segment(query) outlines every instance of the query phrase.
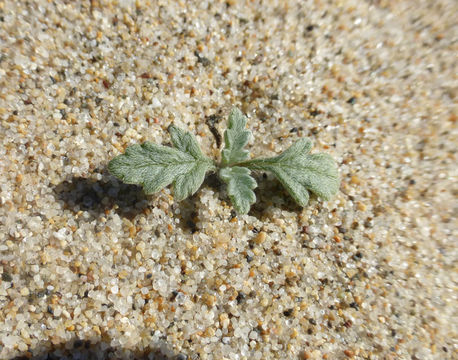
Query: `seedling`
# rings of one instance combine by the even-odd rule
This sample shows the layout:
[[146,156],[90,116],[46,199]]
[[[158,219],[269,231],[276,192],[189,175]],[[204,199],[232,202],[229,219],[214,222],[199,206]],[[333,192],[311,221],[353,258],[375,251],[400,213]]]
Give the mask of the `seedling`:
[[147,142],[129,146],[124,153],[111,160],[108,166],[110,172],[125,183],[142,185],[146,194],[152,194],[173,183],[174,198],[178,201],[183,200],[197,191],[203,182],[208,172],[215,172],[227,186],[227,192],[236,211],[240,214],[248,213],[252,204],[257,200],[253,190],[258,186],[251,174],[252,171],[268,171],[274,174],[296,202],[303,207],[309,202],[309,191],[323,199],[327,200],[337,193],[340,184],[337,167],[331,156],[323,153],[309,154],[312,146],[311,140],[302,137],[280,155],[271,158],[249,159],[249,153],[245,148],[252,135],[251,131],[246,129],[246,118],[240,110],[234,108],[229,115],[228,128],[224,134],[224,148],[221,154],[221,163],[217,164],[203,154],[194,135],[172,125],[168,128],[174,148]]

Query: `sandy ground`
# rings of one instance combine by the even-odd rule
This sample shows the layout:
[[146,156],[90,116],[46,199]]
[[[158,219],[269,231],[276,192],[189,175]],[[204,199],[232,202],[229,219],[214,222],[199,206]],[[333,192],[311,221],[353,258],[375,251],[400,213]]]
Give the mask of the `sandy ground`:
[[[458,4],[455,0],[423,1],[96,1],[6,1],[0,3],[0,359],[73,359],[454,359],[458,358],[457,273],[457,67]],[[177,203],[169,188],[153,196],[145,196],[139,187],[121,184],[106,171],[107,162],[131,144],[147,141],[170,144],[167,128],[171,123],[195,133],[204,152],[217,160],[220,152],[211,122],[222,135],[231,106],[238,106],[246,115],[255,139],[248,145],[253,156],[275,156],[300,137],[310,137],[314,143],[313,152],[325,152],[336,158],[342,182],[338,195],[326,203],[314,197],[306,208],[299,208],[271,175],[258,174],[257,202],[248,215],[235,216],[223,185],[211,176],[193,198]]]

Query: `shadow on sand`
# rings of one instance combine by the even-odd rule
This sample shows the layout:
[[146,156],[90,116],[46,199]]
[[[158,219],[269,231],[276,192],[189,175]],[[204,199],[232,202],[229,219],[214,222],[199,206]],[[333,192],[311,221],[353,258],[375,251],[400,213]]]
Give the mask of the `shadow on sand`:
[[[150,196],[145,195],[141,186],[125,184],[121,182],[109,173],[106,168],[98,172],[103,176],[99,181],[92,178],[74,177],[63,181],[54,187],[53,191],[56,199],[64,203],[64,209],[68,209],[75,214],[81,211],[87,211],[94,220],[114,209],[120,217],[127,218],[132,221],[136,216],[142,213],[148,208],[154,208],[154,195]],[[255,190],[257,201],[252,207],[249,214],[261,220],[270,216],[272,209],[277,208],[288,211],[300,211],[300,208],[287,193],[275,178],[262,173],[255,173],[254,176],[259,186]],[[184,232],[195,232],[196,228],[193,220],[199,199],[198,192],[196,194],[176,205],[180,208],[180,226]],[[216,174],[209,174],[202,185],[212,188],[221,200],[230,202],[225,191],[225,186]]]
[[148,205],[148,200],[141,187],[136,185],[124,184],[109,174],[106,168],[99,172],[103,176],[99,181],[91,178],[75,177],[63,181],[54,187],[54,194],[57,199],[64,202],[64,209],[68,209],[75,213],[81,210],[89,212],[92,217],[97,218],[104,215],[106,211],[115,208],[116,212],[122,217],[132,218],[143,211]]

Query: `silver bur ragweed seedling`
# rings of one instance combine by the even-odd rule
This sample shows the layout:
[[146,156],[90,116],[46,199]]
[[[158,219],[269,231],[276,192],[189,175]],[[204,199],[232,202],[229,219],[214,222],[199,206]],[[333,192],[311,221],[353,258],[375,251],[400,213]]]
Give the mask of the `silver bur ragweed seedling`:
[[208,172],[216,172],[227,187],[227,192],[236,211],[240,214],[247,214],[251,206],[257,200],[254,191],[258,184],[251,175],[251,171],[269,171],[275,176],[299,205],[305,207],[309,200],[309,191],[323,199],[327,200],[337,193],[340,183],[336,164],[330,155],[321,153],[309,154],[313,143],[307,138],[300,138],[289,148],[279,155],[271,158],[249,159],[249,154],[245,147],[252,136],[251,131],[246,129],[246,117],[236,107],[230,112],[228,127],[224,134],[224,148],[221,154],[221,163],[217,164],[203,154],[193,134],[173,126],[168,127],[174,148],[147,142],[140,145],[136,144],[128,147],[125,153],[112,159],[108,166],[110,172],[125,183],[142,185],[146,194],[152,194],[173,183],[174,198],[178,201],[183,200],[197,191],[203,182]]

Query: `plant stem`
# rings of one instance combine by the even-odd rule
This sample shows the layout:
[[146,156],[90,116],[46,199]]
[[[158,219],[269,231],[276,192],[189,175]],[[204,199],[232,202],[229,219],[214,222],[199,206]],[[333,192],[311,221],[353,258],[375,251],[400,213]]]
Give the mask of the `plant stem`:
[[252,159],[250,160],[245,161],[238,163],[230,165],[233,166],[241,166],[246,167],[253,170],[263,170],[265,169],[265,165],[269,165],[270,161],[269,160],[271,159]]

